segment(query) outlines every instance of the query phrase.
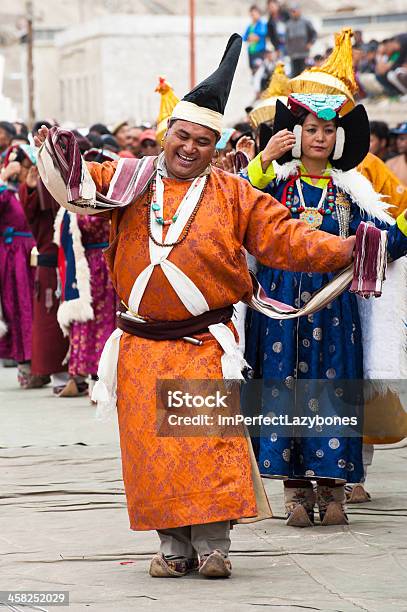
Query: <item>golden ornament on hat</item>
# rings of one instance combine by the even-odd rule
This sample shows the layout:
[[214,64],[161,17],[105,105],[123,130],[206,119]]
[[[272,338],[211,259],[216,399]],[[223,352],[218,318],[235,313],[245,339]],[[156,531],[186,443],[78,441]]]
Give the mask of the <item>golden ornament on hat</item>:
[[157,92],[161,94],[161,100],[159,114],[157,120],[157,125],[156,136],[157,142],[161,142],[167,128],[167,122],[179,100],[179,99],[175,94],[171,85],[166,81],[165,77],[159,77],[159,83],[155,90]]
[[306,70],[289,81],[290,93],[310,93],[340,94],[345,95],[348,101],[341,110],[340,114],[343,115],[350,111],[355,105],[354,95],[358,89],[354,74],[353,63],[351,38],[353,33],[351,28],[344,28],[340,33],[335,34],[335,45],[331,54],[321,66],[316,66]]
[[276,103],[277,99],[279,99],[285,104],[287,104],[289,89],[289,79],[285,73],[284,64],[283,62],[278,62],[268,85],[268,86],[262,94],[260,100],[249,114],[249,117],[253,127],[257,128],[262,123],[272,121],[274,120]]

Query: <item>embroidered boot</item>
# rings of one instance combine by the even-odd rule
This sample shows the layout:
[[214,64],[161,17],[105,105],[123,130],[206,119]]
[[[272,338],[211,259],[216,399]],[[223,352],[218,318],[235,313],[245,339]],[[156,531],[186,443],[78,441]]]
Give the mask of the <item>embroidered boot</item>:
[[295,481],[286,481],[284,484],[285,507],[287,515],[287,519],[286,523],[288,526],[299,527],[311,527],[314,523],[314,507],[316,499],[314,491],[311,483],[303,482],[303,486],[291,486],[291,483],[295,484]]
[[347,503],[365,503],[371,501],[371,495],[367,492],[362,483],[355,484],[350,484],[345,486],[346,499]]
[[317,485],[317,501],[319,509],[320,518],[322,526],[335,525],[345,525],[349,523],[346,513],[346,505],[345,486],[328,487],[330,486]]
[[211,553],[200,557],[199,569],[199,573],[204,576],[210,578],[226,578],[230,576],[232,568],[231,563],[227,555],[218,550],[216,550]]
[[157,553],[153,558],[150,565],[149,573],[151,577],[171,578],[182,577],[193,571],[197,570],[199,565],[197,558],[189,559],[182,557],[167,558],[161,553]]

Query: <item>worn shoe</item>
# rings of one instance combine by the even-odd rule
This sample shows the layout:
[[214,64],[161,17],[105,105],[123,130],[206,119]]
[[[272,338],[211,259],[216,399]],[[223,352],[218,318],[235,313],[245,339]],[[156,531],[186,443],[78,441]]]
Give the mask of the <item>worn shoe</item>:
[[321,525],[325,526],[332,525],[346,525],[350,523],[346,514],[346,499],[344,486],[337,487],[317,486],[317,501],[319,510]]
[[226,578],[231,576],[232,568],[230,560],[220,550],[216,550],[207,555],[203,555],[200,559],[199,568],[199,573],[204,576],[210,578]]
[[197,570],[199,565],[198,559],[188,559],[184,558],[176,559],[168,559],[161,553],[157,553],[153,558],[150,565],[149,573],[151,577],[172,578],[182,577],[193,571]]
[[312,527],[314,524],[314,507],[316,499],[315,494],[312,487],[298,487],[294,488],[288,487],[284,487],[285,507],[287,515],[287,519],[286,523],[288,526],[299,527]]
[[29,377],[28,381],[24,388],[27,389],[32,389],[41,388],[47,385],[50,381],[51,380],[49,375],[35,375],[31,374]]
[[58,397],[78,397],[82,396],[87,395],[88,391],[88,386],[86,382],[76,382],[75,379],[71,378],[59,394]]
[[347,503],[365,503],[371,501],[371,495],[367,492],[362,484],[360,483],[353,485],[346,485],[345,487],[346,499]]

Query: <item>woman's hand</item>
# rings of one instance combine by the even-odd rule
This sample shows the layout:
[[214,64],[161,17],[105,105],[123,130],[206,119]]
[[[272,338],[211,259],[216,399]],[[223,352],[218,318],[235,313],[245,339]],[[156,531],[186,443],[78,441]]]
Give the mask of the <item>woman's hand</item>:
[[248,136],[242,136],[238,141],[236,145],[236,151],[240,151],[246,154],[250,162],[254,158],[255,154],[255,143],[253,139]]
[[2,168],[1,173],[1,178],[5,183],[13,177],[18,177],[19,173],[20,173],[21,167],[20,163],[17,161],[11,161],[7,166]]
[[220,162],[220,165],[223,170],[230,173],[234,174],[236,173],[235,168],[235,151],[230,151],[232,152],[228,152],[225,156],[223,156]]
[[26,184],[29,189],[34,189],[37,187],[38,177],[39,176],[37,167],[34,165],[32,165],[29,170],[26,179]]
[[38,131],[36,136],[34,138],[34,142],[36,147],[40,147],[47,138],[48,137],[49,129],[45,126],[43,125]]
[[271,137],[261,155],[262,165],[263,171],[265,172],[272,161],[278,159],[293,148],[296,141],[295,135],[287,129],[285,129],[278,132]]

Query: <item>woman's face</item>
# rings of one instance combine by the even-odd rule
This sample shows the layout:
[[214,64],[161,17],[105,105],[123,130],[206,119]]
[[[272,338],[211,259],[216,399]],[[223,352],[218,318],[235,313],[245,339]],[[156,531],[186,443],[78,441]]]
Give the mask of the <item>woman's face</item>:
[[20,171],[18,177],[18,183],[24,183],[27,177],[29,171],[32,165],[32,163],[26,158],[24,158],[22,162],[20,164]]
[[335,146],[336,136],[336,127],[334,121],[327,121],[316,117],[310,113],[307,116],[302,127],[302,139],[301,143],[302,149],[302,155],[310,159],[327,160],[331,154]]

